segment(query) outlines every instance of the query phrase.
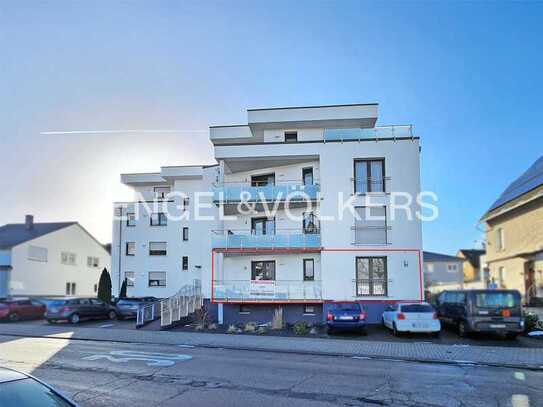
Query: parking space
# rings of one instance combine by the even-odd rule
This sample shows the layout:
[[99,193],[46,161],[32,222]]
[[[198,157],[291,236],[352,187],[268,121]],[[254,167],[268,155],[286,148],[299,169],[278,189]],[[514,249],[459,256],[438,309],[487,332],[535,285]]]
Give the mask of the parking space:
[[95,320],[84,320],[77,324],[78,325],[73,325],[67,322],[58,322],[53,324],[49,324],[45,319],[37,319],[33,320],[27,320],[16,322],[6,322],[12,324],[28,324],[40,326],[65,326],[67,327],[72,326],[93,328],[114,329],[136,329],[135,324],[135,319],[121,320],[111,320],[107,319]]

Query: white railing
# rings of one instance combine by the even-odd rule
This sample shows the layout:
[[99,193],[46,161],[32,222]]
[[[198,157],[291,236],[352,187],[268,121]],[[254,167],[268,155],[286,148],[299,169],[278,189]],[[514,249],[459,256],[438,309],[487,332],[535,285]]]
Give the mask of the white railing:
[[214,280],[213,285],[214,299],[223,301],[258,300],[289,301],[299,301],[322,300],[322,294],[321,281],[279,280]]
[[201,289],[201,280],[194,280],[192,284],[184,286],[174,295],[160,302],[161,327],[166,327],[171,325],[199,309],[203,306],[203,299]]
[[300,229],[274,229],[268,234],[255,233],[249,229],[238,229],[212,230],[212,247],[215,248],[237,249],[252,248],[300,248],[304,249],[315,248],[320,248],[321,244],[321,237],[319,228],[315,225],[310,229],[306,228],[306,230]]

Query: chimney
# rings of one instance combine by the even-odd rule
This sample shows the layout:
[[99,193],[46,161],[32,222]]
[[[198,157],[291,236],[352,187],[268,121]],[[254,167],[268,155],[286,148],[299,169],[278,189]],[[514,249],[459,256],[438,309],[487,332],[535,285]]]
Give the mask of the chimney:
[[25,229],[28,230],[32,230],[34,226],[34,219],[33,215],[26,215],[25,218]]

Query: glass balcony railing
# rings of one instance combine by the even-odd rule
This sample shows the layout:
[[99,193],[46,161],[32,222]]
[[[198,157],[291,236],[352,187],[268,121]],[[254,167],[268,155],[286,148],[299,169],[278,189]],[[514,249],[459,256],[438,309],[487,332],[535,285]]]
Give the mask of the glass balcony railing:
[[351,128],[329,129],[324,129],[324,141],[362,140],[364,139],[387,138],[413,137],[412,125],[399,125],[397,126],[385,126],[370,128]]
[[317,301],[322,300],[322,296],[321,281],[300,281],[278,280],[217,280],[213,282],[213,291],[214,299],[218,301],[256,301],[260,300],[273,301]]
[[274,234],[256,234],[249,230],[230,230],[212,231],[212,248],[217,249],[270,249],[283,248],[287,249],[291,248],[296,249],[316,249],[321,247],[321,236],[319,231],[314,231],[317,233],[305,233],[300,229],[277,229]]
[[304,185],[300,182],[287,182],[279,184],[271,185],[254,186],[249,183],[230,183],[226,182],[213,188],[214,198],[214,202],[235,202],[246,201],[250,202],[265,201],[288,201],[292,202],[301,201],[316,201],[320,189],[319,184]]

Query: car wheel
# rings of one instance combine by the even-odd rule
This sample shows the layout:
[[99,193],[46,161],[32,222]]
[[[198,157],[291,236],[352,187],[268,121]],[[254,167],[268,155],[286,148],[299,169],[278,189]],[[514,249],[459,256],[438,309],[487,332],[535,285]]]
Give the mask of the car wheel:
[[16,313],[12,313],[9,315],[9,319],[12,323],[13,322],[19,321],[20,318],[18,314]]
[[78,324],[80,321],[80,316],[77,314],[73,314],[70,318],[70,323],[74,324]]
[[458,323],[458,334],[460,337],[465,338],[467,335],[466,327],[464,322],[462,321]]
[[393,323],[393,335],[397,337],[400,335],[400,332],[398,331],[395,323]]
[[112,311],[109,311],[108,316],[110,320],[113,320],[117,319],[117,314],[114,310],[110,310]]

